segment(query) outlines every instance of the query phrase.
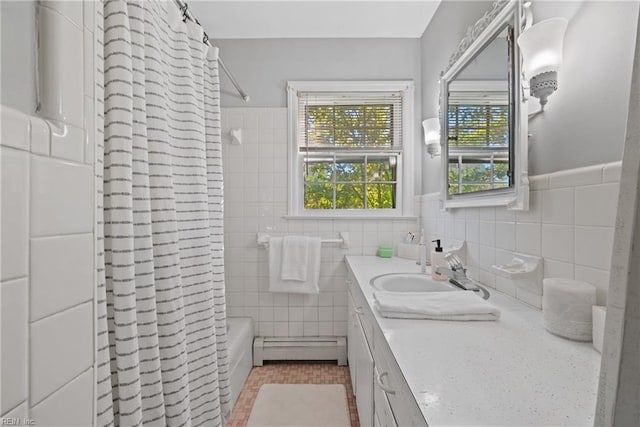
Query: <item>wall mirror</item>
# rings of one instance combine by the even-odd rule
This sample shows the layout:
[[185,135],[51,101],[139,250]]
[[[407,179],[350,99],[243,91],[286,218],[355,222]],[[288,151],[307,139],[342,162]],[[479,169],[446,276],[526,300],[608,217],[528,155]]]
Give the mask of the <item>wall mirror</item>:
[[527,107],[521,84],[520,55],[516,40],[524,24],[523,9],[520,1],[497,0],[477,23],[470,27],[455,53],[451,57],[448,68],[442,73],[440,111],[443,183],[441,194],[445,208],[481,206],[505,206],[510,209],[528,209],[527,136]]

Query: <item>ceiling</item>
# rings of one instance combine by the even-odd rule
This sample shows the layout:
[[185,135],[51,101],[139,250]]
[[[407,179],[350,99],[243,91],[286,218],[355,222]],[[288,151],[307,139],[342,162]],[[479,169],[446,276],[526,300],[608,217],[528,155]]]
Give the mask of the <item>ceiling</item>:
[[212,39],[286,38],[420,38],[439,4],[440,0],[386,1],[353,0],[343,1],[330,0],[246,1],[242,0],[228,1],[209,0],[189,2],[189,8],[202,25]]

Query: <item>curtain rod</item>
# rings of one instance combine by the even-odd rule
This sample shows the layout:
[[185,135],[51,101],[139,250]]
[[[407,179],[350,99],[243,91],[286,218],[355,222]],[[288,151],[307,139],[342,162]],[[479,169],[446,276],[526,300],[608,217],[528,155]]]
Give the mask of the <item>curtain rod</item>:
[[[188,19],[195,23],[203,28],[203,43],[204,43],[211,47],[215,47],[210,43],[207,33],[197,19],[193,15],[189,9],[187,3],[182,0],[174,0],[174,1],[183,14],[183,19]],[[250,97],[241,87],[228,69],[225,65],[219,55],[218,58],[218,62],[220,66],[225,73],[228,77],[242,98],[245,103],[249,101]]]

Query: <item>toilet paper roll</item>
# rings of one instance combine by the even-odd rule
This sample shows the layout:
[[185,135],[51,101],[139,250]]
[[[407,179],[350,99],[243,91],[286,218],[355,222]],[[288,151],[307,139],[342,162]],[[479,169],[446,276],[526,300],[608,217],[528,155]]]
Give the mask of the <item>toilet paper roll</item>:
[[545,328],[553,334],[574,340],[583,341],[592,341],[592,307],[596,302],[596,290],[595,286],[585,282],[556,278],[548,278],[543,280],[543,316]]

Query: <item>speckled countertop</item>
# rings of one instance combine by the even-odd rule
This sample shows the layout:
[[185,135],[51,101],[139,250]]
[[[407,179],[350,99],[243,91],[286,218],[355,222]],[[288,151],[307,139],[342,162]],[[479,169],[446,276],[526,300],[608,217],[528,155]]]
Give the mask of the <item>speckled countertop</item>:
[[591,343],[580,343],[564,339],[548,333],[543,326],[542,312],[493,289],[489,301],[501,310],[501,318],[495,322],[467,322],[391,319],[381,317],[373,306],[373,289],[369,284],[370,279],[381,274],[396,272],[420,272],[415,262],[398,258],[386,259],[369,256],[347,256],[347,262],[357,281],[427,422],[431,427],[458,425],[481,426],[558,426],[563,425],[592,426],[596,401],[600,356],[592,347]]

